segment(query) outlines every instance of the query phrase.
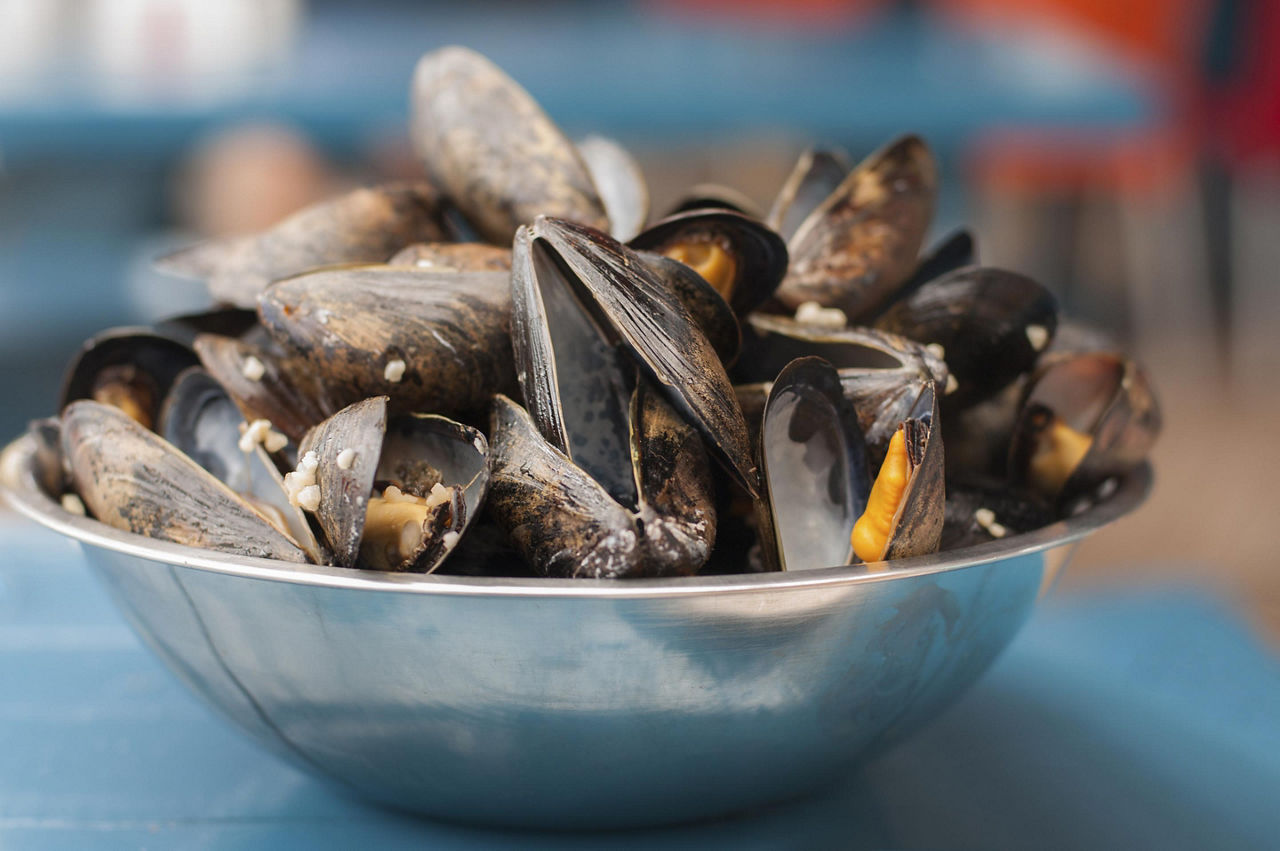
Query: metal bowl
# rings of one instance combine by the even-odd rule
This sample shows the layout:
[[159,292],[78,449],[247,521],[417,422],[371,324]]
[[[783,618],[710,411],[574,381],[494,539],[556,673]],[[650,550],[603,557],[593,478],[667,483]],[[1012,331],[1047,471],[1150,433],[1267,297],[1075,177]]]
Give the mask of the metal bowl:
[[597,828],[667,823],[716,816],[800,795],[833,782],[858,762],[934,715],[976,679],[1011,640],[1082,537],[1135,509],[1150,488],[1146,466],[1120,481],[1114,493],[1090,511],[1031,533],[946,554],[902,560],[880,574],[848,566],[799,572],[648,580],[571,580],[438,577],[283,564],[185,547],[130,534],[66,512],[40,490],[32,473],[33,444],[25,437],[8,446],[0,460],[0,492],[22,514],[81,542],[85,554],[136,631],[190,688],[281,758],[376,801],[446,819],[518,826]]

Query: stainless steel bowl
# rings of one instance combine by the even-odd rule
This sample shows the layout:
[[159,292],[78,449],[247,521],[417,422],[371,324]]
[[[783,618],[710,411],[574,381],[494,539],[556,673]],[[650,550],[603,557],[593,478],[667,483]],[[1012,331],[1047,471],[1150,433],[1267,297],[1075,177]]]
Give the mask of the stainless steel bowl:
[[1088,512],[1030,534],[946,554],[900,561],[882,574],[846,567],[787,573],[624,581],[467,578],[387,574],[314,566],[300,568],[150,540],[66,512],[39,490],[31,471],[33,445],[25,437],[8,446],[0,460],[0,490],[14,509],[77,541],[138,633],[197,694],[282,758],[376,801],[442,818],[503,825],[592,828],[668,823],[730,813],[818,789],[939,711],[982,673],[1014,636],[1082,537],[1135,509],[1150,488],[1149,468],[1130,474],[1109,498]]

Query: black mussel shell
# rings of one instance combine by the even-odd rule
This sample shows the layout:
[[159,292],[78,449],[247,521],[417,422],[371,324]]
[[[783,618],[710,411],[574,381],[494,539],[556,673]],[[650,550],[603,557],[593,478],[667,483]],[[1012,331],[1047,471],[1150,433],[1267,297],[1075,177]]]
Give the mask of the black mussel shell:
[[66,370],[61,393],[60,411],[76,400],[91,399],[118,405],[124,403],[146,428],[154,428],[164,399],[177,376],[186,369],[199,363],[194,351],[181,342],[145,327],[121,327],[107,330],[86,341]]
[[611,226],[611,237],[625,243],[643,230],[649,211],[649,198],[647,184],[639,166],[629,152],[617,141],[598,135],[591,135],[577,142],[578,151],[590,174],[592,181],[598,192]]
[[784,368],[769,392],[760,427],[759,449],[764,498],[757,503],[762,556],[773,569],[793,570],[847,565],[853,558],[850,537],[854,524],[864,510],[869,486],[867,458],[855,411],[845,396],[836,370],[823,359],[810,357],[795,360]]
[[778,235],[758,220],[727,209],[700,209],[670,216],[652,225],[628,243],[634,249],[669,255],[678,245],[694,246],[705,243],[717,246],[730,258],[733,266],[731,275],[725,281],[710,281],[738,316],[745,316],[772,296],[786,272],[788,262],[786,245]]
[[897,302],[876,321],[875,327],[924,343],[942,347],[950,374],[956,378],[956,387],[947,399],[948,407],[960,407],[989,397],[1032,368],[1053,337],[1057,324],[1058,305],[1052,294],[1030,278],[1004,269],[969,266],[924,284],[906,298]]

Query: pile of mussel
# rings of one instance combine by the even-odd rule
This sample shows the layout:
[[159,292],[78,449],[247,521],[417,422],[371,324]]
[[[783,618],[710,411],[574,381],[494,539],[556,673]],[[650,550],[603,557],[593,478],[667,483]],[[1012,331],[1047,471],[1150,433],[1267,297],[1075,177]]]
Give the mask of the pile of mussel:
[[411,136],[426,173],[421,182],[365,188],[303,210],[261,234],[201,244],[160,260],[166,270],[205,281],[216,308],[149,327],[112,329],[88,341],[67,370],[60,417],[32,424],[43,486],[67,508],[136,534],[243,555],[376,570],[566,577],[642,577],[869,565],[1019,534],[1089,505],[1147,454],[1161,423],[1150,385],[1135,363],[1063,325],[1053,295],[1022,274],[978,264],[973,237],[960,231],[922,254],[939,183],[936,162],[923,140],[907,135],[852,166],[839,151],[815,150],[803,155],[766,213],[729,189],[701,186],[663,218],[650,223],[646,183],[627,151],[606,138],[570,142],[523,89],[485,58],[456,46],[425,55],[413,80]]

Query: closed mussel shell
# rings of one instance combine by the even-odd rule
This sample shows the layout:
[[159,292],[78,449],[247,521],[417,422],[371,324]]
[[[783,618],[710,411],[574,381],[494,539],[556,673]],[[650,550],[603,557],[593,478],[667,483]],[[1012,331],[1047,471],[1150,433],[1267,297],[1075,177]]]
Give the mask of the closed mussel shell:
[[632,248],[657,253],[684,262],[704,277],[729,304],[738,316],[745,316],[772,296],[787,270],[788,255],[785,243],[776,233],[754,218],[726,209],[701,209],[670,216],[652,225],[628,243]]
[[602,202],[579,152],[524,89],[483,56],[466,48],[450,46],[426,54],[416,68],[411,96],[411,136],[416,152],[430,174],[488,242],[507,245],[520,225],[531,222],[539,214],[563,217],[607,231],[609,225]]
[[185,369],[198,364],[197,356],[186,344],[145,327],[121,327],[107,330],[86,341],[66,370],[61,393],[60,411],[76,400],[91,399],[120,408],[146,428],[154,428],[164,399],[177,376]]
[[876,322],[874,327],[942,348],[950,374],[956,378],[956,388],[947,398],[949,406],[963,406],[989,397],[1032,368],[1053,337],[1057,325],[1057,300],[1043,287],[1026,276],[998,268],[969,266],[924,284],[890,308]]
[[513,359],[510,341],[510,286],[507,274],[499,272],[444,272],[408,267],[372,266],[320,270],[276,283],[264,293],[259,304],[262,322],[288,351],[305,359],[330,399],[339,406],[377,395],[388,395],[393,412],[428,411],[448,415],[486,409],[490,394],[514,387]]
[[851,321],[859,321],[874,312],[913,271],[933,213],[937,189],[937,167],[931,152],[920,138],[907,135],[873,154],[856,167],[830,196],[809,214],[788,241],[790,268],[776,294],[781,303],[791,310],[808,301],[843,310]]
[[158,539],[231,553],[301,563],[308,560],[303,550],[237,494],[165,440],[146,429],[118,409],[89,400],[73,402],[63,413],[63,447],[77,492],[95,518],[117,528]]
[[205,279],[213,297],[218,301],[248,309],[255,309],[258,295],[273,281],[319,267],[347,263],[382,263],[404,246],[421,241],[444,241],[451,235],[441,215],[437,194],[427,183],[413,184],[394,184],[358,189],[341,196],[302,209],[261,234],[201,244],[160,259],[156,264],[164,271]]

